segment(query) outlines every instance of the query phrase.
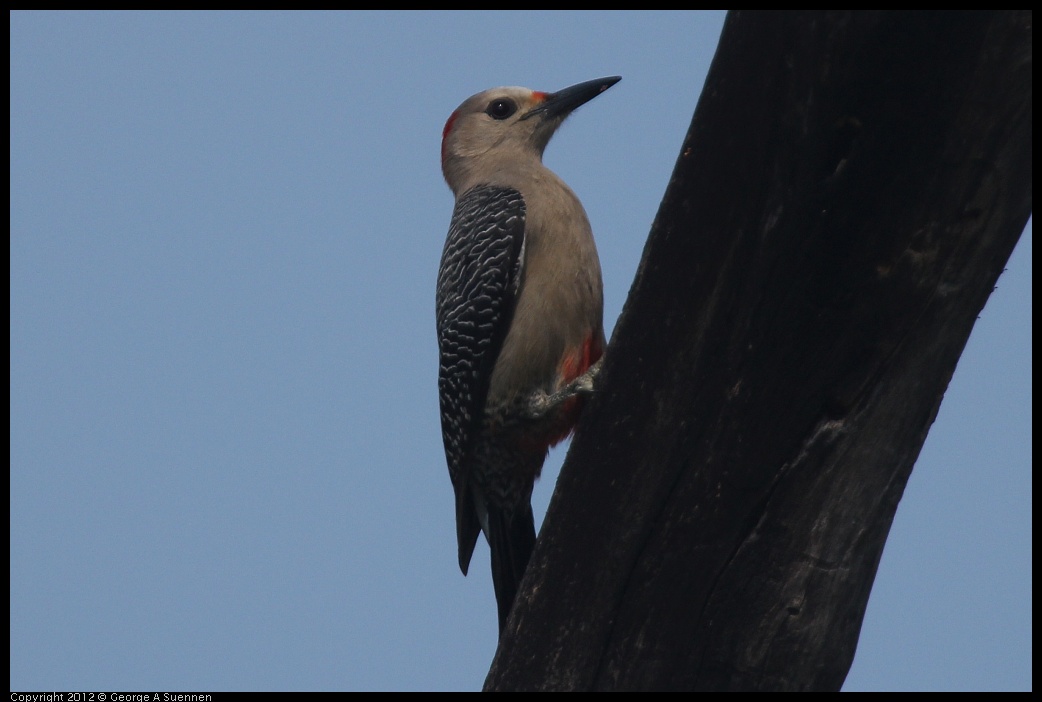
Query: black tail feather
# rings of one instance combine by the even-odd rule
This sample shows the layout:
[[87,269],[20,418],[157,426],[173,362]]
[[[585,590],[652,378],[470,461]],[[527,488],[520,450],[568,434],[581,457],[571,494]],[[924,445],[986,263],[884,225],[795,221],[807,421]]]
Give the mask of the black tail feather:
[[504,628],[520,584],[535,544],[536,536],[531,505],[527,505],[510,519],[498,509],[490,508],[488,514],[488,524],[492,574],[498,608],[500,634]]

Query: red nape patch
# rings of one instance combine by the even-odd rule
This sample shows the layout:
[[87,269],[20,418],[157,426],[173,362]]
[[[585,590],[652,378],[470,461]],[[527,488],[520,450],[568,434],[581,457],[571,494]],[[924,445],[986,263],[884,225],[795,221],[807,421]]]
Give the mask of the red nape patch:
[[452,129],[455,121],[458,116],[458,111],[454,111],[450,116],[446,122],[443,129],[443,136],[441,148],[441,155],[442,161],[444,161],[445,155],[445,141]]

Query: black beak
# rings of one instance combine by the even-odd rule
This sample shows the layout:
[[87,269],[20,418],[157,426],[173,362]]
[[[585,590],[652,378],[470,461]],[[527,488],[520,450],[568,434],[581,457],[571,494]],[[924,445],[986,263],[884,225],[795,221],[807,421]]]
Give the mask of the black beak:
[[521,119],[527,119],[537,115],[547,119],[566,116],[581,105],[591,100],[621,80],[621,76],[613,76],[580,83],[546,95],[544,101],[524,115]]

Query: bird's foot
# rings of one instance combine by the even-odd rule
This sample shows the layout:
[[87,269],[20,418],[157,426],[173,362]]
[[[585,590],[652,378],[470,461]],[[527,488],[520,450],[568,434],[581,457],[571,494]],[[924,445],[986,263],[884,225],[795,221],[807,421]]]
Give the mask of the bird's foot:
[[603,358],[591,365],[587,371],[573,380],[555,393],[549,394],[543,391],[537,391],[530,396],[528,404],[524,409],[524,414],[527,419],[536,420],[541,419],[556,409],[567,400],[580,395],[592,395],[595,391],[595,382],[600,371]]

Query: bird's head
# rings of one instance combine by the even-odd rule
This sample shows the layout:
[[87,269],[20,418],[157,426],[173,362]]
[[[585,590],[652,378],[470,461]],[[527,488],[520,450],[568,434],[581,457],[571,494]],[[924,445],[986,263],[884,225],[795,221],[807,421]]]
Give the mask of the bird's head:
[[540,161],[544,150],[557,128],[571,112],[609,88],[622,78],[616,76],[588,81],[551,93],[536,91],[520,87],[502,87],[486,90],[467,99],[451,114],[444,127],[441,153],[443,174],[450,187],[456,192],[474,170],[530,160]]

